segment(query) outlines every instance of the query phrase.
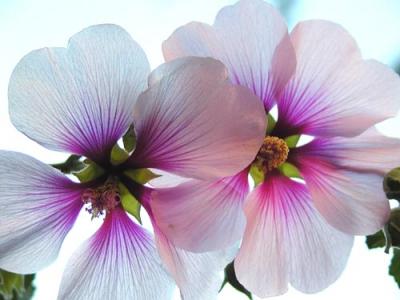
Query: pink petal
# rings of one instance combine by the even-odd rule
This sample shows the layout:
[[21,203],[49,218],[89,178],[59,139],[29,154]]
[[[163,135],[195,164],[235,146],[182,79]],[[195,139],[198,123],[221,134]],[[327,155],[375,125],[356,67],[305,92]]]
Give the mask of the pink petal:
[[313,206],[308,191],[304,185],[293,181],[285,177],[269,177],[267,181],[257,187],[250,195],[246,203],[245,210],[248,222],[240,251],[235,260],[235,267],[238,279],[245,287],[259,297],[275,296],[285,293],[289,282],[300,291],[310,293],[316,292],[325,288],[335,281],[343,270],[352,246],[352,237],[336,230],[326,223]]
[[223,281],[222,273],[226,265],[233,260],[237,248],[233,247],[228,249],[210,252],[194,253],[186,251],[176,247],[157,227],[158,226],[154,223],[157,247],[164,263],[171,275],[175,280],[180,290],[182,299],[199,300],[216,300]]
[[226,70],[220,62],[209,58],[183,58],[184,62],[177,67],[174,62],[168,64],[173,70],[165,76],[140,96],[135,106],[134,115],[134,122],[137,138],[137,147],[130,160],[131,165],[135,167],[147,167],[161,169],[181,176],[202,179],[211,179],[233,175],[246,167],[253,160],[263,141],[265,129],[265,115],[261,104],[256,97],[245,88],[231,85],[226,81]]
[[327,161],[311,155],[305,154],[298,158],[299,168],[306,182],[311,194],[316,207],[321,214],[331,225],[340,230],[349,234],[360,235],[366,235],[374,233],[383,227],[388,219],[390,212],[389,202],[386,198],[382,186],[383,176],[374,173],[362,172],[355,170],[338,167]]
[[200,252],[216,250],[226,248],[241,239],[245,226],[245,217],[242,208],[244,200],[247,195],[249,190],[248,179],[248,171],[247,169],[232,177],[226,178],[211,182],[195,180],[182,184],[176,187],[165,189],[157,189],[152,194],[151,208],[156,222],[161,230],[176,246],[189,251]]
[[73,183],[57,170],[40,162],[35,159],[20,153],[4,151],[0,151],[0,210],[0,268],[13,272],[24,274],[35,273],[53,262],[58,255],[63,240],[73,225],[82,206],[80,198],[81,191],[77,184]]
[[86,241],[72,257],[68,263],[62,279],[58,299],[65,299],[78,300],[83,299],[128,300],[150,300],[171,299],[173,287],[171,280],[162,267],[160,259],[156,251],[153,240],[149,233],[132,221],[122,209],[117,209],[107,216],[101,228],[90,239]]
[[220,60],[227,66],[231,80],[235,83],[248,87],[262,100],[267,111],[272,107],[275,101],[275,94],[279,92],[289,79],[295,68],[295,54],[289,38],[285,21],[274,7],[260,0],[254,1],[240,1],[234,5],[223,8],[216,18],[214,26],[193,22],[176,30],[168,40],[164,42],[163,47],[164,56],[167,61],[181,56],[197,56],[212,57]]
[[9,100],[11,120],[17,129],[49,149],[70,152],[87,156],[95,160],[103,160],[111,148],[127,129],[132,121],[133,106],[139,94],[146,86],[146,80],[150,70],[145,54],[139,45],[135,43],[127,32],[118,26],[109,24],[89,27],[73,36],[70,40],[67,48],[45,48],[34,51],[25,56],[16,67],[11,77],[9,85]]
[[290,35],[297,55],[297,68],[294,75],[279,98],[278,103],[280,121],[276,128],[278,132],[289,135],[298,132],[321,136],[356,136],[374,124],[387,118],[395,116],[400,104],[398,97],[400,93],[400,81],[397,74],[387,66],[371,60],[362,60],[360,53],[354,40],[341,26],[327,21],[307,21],[298,24]]
[[369,172],[384,175],[393,168],[400,165],[400,139],[387,137],[380,134],[375,128],[371,128],[360,135],[352,138],[335,137],[333,138],[322,138],[314,139],[312,142],[297,150],[301,153],[327,160],[337,166],[351,170],[359,170],[363,172]]

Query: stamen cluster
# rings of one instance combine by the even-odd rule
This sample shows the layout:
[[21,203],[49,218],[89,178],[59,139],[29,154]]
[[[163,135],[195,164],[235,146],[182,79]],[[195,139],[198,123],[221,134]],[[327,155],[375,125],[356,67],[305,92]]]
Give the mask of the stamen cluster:
[[289,153],[289,149],[285,141],[277,137],[272,136],[268,136],[264,138],[264,142],[258,153],[254,163],[265,173],[269,172],[274,169],[278,167],[286,161]]
[[104,212],[109,213],[119,205],[120,205],[121,201],[119,190],[116,182],[112,181],[108,181],[99,187],[95,188],[89,188],[84,191],[82,195],[82,202],[91,206],[85,209],[92,215],[92,219],[104,214]]

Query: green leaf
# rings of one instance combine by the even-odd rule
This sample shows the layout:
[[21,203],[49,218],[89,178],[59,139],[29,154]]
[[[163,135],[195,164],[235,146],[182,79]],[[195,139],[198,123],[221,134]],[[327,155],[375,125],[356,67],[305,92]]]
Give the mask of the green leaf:
[[264,181],[264,176],[265,176],[263,171],[256,165],[252,164],[252,165],[250,169],[250,174],[252,177],[255,183],[255,187],[256,186]]
[[295,148],[300,138],[300,135],[292,135],[290,136],[286,138],[285,137],[285,141],[288,147],[291,148]]
[[267,127],[266,134],[268,135],[272,132],[275,127],[276,123],[276,120],[271,116],[273,115],[269,114],[267,116]]
[[115,166],[118,165],[119,165],[126,161],[129,157],[129,153],[127,152],[117,144],[112,148],[111,155],[111,164]]
[[118,184],[121,200],[121,202],[124,209],[126,211],[136,218],[141,225],[142,223],[141,217],[140,215],[141,205],[139,201],[132,195],[124,184],[120,183]]
[[244,294],[251,300],[253,299],[252,295],[238,280],[235,273],[234,266],[234,262],[232,262],[226,266],[225,271],[225,277],[222,285],[220,291],[224,288],[224,286],[228,283],[233,287],[240,292]]
[[124,174],[136,182],[141,184],[143,185],[147,183],[151,180],[161,176],[161,175],[156,174],[149,170],[150,169],[143,168],[141,169],[131,169],[124,172]]
[[399,167],[392,170],[385,176],[384,181],[384,190],[388,199],[393,199],[400,200],[400,167]]
[[93,180],[99,177],[104,174],[104,170],[99,166],[95,163],[91,161],[87,161],[87,165],[85,168],[78,172],[74,172],[73,175],[75,175],[80,181],[81,182],[88,182]]
[[32,285],[34,279],[34,275],[22,275],[9,272],[4,270],[0,270],[0,300],[28,300],[32,297],[34,290],[33,283]]
[[81,161],[81,156],[79,155],[71,155],[65,162],[57,164],[52,164],[53,167],[59,170],[64,173],[69,174],[73,172],[77,172],[81,170],[86,166],[84,162]]
[[393,254],[393,255],[389,269],[389,275],[393,276],[393,277],[397,284],[400,289],[400,249],[394,249]]
[[386,243],[386,239],[384,234],[381,230],[372,235],[367,236],[366,239],[366,243],[369,249],[379,248],[381,247],[385,247]]
[[136,137],[133,126],[131,126],[123,137],[123,142],[125,150],[129,153],[133,151],[135,149],[136,145]]
[[400,209],[396,208],[391,211],[391,213],[389,221],[387,225],[388,233],[390,234],[390,238],[391,246],[398,247],[400,248]]
[[302,179],[302,177],[297,167],[292,164],[288,162],[286,162],[284,163],[278,167],[279,171],[285,176],[293,178],[298,178]]

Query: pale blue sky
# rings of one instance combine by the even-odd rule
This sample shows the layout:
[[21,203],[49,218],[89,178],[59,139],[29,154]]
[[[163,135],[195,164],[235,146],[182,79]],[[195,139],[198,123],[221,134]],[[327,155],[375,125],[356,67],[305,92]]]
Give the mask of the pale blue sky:
[[[112,1],[98,0],[65,0],[61,1],[49,0],[0,0],[0,148],[24,152],[47,162],[55,162],[65,158],[64,154],[50,152],[25,137],[14,129],[9,121],[7,109],[7,88],[8,80],[13,68],[21,57],[33,49],[49,46],[64,46],[71,35],[90,25],[101,23],[115,23],[124,27],[145,50],[153,68],[162,62],[160,43],[169,36],[175,28],[193,20],[211,23],[220,8],[236,1],[220,0],[181,0],[165,1],[116,0]],[[392,0],[304,0],[295,2],[290,18],[290,27],[299,20],[319,18],[335,21],[344,26],[357,40],[365,57],[377,59],[388,64],[394,63],[400,56],[400,1]],[[364,239],[359,237],[345,273],[337,282],[327,289],[315,295],[304,295],[293,290],[279,299],[285,300],[296,299],[333,300],[350,298],[395,300],[399,298],[400,292],[392,280],[386,275],[389,258],[379,250],[368,251],[364,245]],[[68,238],[58,261],[38,275],[36,300],[50,300],[55,299],[63,266],[71,253],[79,243],[91,234],[98,224],[91,222],[87,215],[83,215]],[[400,137],[400,116],[379,126],[384,133]],[[220,299],[233,300],[246,299],[228,288],[221,294]]]

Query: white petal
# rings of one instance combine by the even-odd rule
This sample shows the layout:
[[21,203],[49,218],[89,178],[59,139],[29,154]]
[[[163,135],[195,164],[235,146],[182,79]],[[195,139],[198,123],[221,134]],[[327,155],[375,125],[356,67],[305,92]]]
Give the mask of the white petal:
[[151,207],[157,224],[163,232],[177,247],[194,252],[200,252],[217,250],[229,247],[241,239],[245,225],[245,217],[243,211],[243,203],[249,191],[248,178],[248,169],[234,176],[210,182],[197,180],[193,180],[175,187],[164,189],[156,189],[152,194]]
[[235,260],[235,268],[238,280],[248,289],[259,297],[275,296],[285,293],[289,282],[296,288],[303,292],[312,293],[324,289],[336,280],[345,267],[352,244],[352,237],[342,233],[326,223],[313,206],[308,191],[304,185],[293,181],[285,177],[270,177],[267,181],[257,187],[250,195],[245,209],[248,222],[240,251]]
[[96,161],[106,160],[111,148],[132,123],[133,106],[140,92],[144,90],[149,72],[149,65],[143,51],[122,28],[115,25],[98,25],[87,28],[73,36],[70,40],[67,48],[46,48],[34,51],[25,56],[16,67],[11,77],[9,85],[9,100],[11,120],[17,129],[49,149],[70,152],[87,156]]
[[294,51],[289,38],[285,21],[277,10],[272,6],[261,0],[249,1],[240,1],[234,5],[223,8],[217,15],[214,26],[193,22],[176,30],[163,45],[163,52],[167,61],[181,56],[197,56],[212,57],[222,61],[228,67],[230,78],[233,82],[250,88],[263,102],[267,111],[272,107],[275,101],[275,96],[282,88],[289,79],[295,68],[296,60]]
[[263,141],[265,133],[265,112],[259,100],[246,88],[229,84],[226,80],[226,68],[219,62],[210,58],[182,58],[183,63],[177,67],[175,62],[167,63],[174,70],[165,76],[140,96],[135,106],[134,115],[134,123],[137,139],[137,146],[130,159],[131,166],[141,168],[157,168],[186,177],[207,180],[233,175],[248,166],[254,158]]
[[24,274],[34,273],[47,266],[55,260],[65,237],[73,225],[83,204],[80,197],[81,189],[57,170],[26,155],[14,152],[0,151],[0,210],[0,268],[13,272]]
[[95,300],[99,299],[110,300],[149,300],[172,299],[173,283],[163,268],[152,238],[146,231],[131,220],[122,209],[116,209],[107,216],[101,228],[74,253],[67,266],[62,279],[58,300]]

